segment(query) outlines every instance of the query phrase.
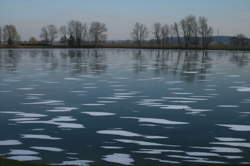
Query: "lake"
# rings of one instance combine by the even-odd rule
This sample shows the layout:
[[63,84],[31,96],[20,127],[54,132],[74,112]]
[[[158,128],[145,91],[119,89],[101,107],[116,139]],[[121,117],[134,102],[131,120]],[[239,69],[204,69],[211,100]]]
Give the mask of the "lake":
[[161,163],[178,164],[210,163],[245,164],[250,163],[250,52],[222,51],[201,51],[157,50],[117,49],[0,49],[0,155],[7,158],[24,161],[41,162],[53,164],[112,165],[157,164]]

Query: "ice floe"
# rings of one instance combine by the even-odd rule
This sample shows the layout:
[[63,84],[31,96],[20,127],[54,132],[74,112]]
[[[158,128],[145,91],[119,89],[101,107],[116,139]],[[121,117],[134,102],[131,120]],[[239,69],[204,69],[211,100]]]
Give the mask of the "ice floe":
[[101,130],[96,132],[99,134],[114,135],[129,137],[141,137],[142,135],[132,132],[128,131],[120,130]]
[[230,146],[241,147],[250,148],[250,143],[242,142],[212,142],[209,144],[220,145],[225,145]]
[[55,107],[54,109],[46,110],[49,112],[69,112],[73,110],[77,110],[79,108],[73,107]]
[[175,147],[179,147],[176,145],[168,145],[157,143],[151,142],[141,141],[135,140],[121,139],[114,139],[115,141],[123,143],[135,144],[143,146],[164,146]]
[[218,126],[221,126],[229,128],[230,130],[237,131],[250,131],[250,125],[238,125],[224,124],[218,124]]
[[32,146],[33,147],[29,147],[32,149],[46,151],[57,152],[61,152],[64,150],[60,148],[50,147],[46,147]]
[[86,114],[92,116],[111,116],[115,115],[115,113],[103,112],[82,112],[80,113]]
[[185,151],[179,150],[172,150],[158,149],[141,149],[137,151],[132,151],[135,153],[150,154],[155,154],[170,153],[168,152],[173,153],[182,153]]
[[232,142],[245,141],[247,140],[242,138],[237,138],[223,137],[215,137],[215,139],[217,139],[219,141]]
[[106,149],[123,149],[124,147],[110,146],[101,146],[101,148]]
[[113,154],[104,156],[103,159],[103,160],[108,162],[121,164],[124,165],[132,165],[134,161],[129,154],[125,154],[115,153]]
[[204,152],[185,152],[187,155],[192,156],[204,157],[213,156],[218,156],[220,155],[216,153]]
[[142,123],[153,123],[158,124],[173,125],[179,125],[190,124],[187,122],[171,121],[169,120],[163,119],[153,118],[149,118],[133,117],[122,117],[120,118],[131,119],[135,119]]
[[91,162],[92,163],[95,161],[87,160],[73,160],[71,161],[64,161],[59,165],[69,165],[84,166],[89,166]]
[[17,145],[23,144],[19,141],[17,140],[0,140],[0,146],[11,146],[14,145],[12,146]]
[[157,161],[161,163],[165,163],[174,164],[180,164],[180,162],[176,161],[165,160],[154,158],[146,158],[144,159],[150,160]]
[[7,154],[10,155],[36,155],[40,153],[34,151],[28,150],[13,149],[11,149],[11,151]]
[[63,138],[53,137],[52,137],[48,135],[42,135],[28,134],[22,134],[22,138],[29,139],[40,139],[55,140],[59,140]]
[[17,155],[19,156],[14,156],[8,157],[8,159],[20,161],[31,161],[40,160],[43,158],[35,156],[23,155]]

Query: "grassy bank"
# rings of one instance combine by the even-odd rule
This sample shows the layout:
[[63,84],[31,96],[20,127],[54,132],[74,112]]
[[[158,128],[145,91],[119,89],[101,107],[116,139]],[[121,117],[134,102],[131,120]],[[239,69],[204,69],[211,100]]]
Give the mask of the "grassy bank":
[[0,48],[28,48],[26,49],[33,48],[43,49],[48,48],[111,48],[138,49],[172,49],[191,50],[233,50],[246,51],[250,51],[250,46],[241,47],[237,46],[227,45],[212,45],[205,49],[201,47],[197,46],[189,46],[187,49],[185,46],[179,45],[181,46],[175,45],[168,46],[162,47],[160,46],[155,44],[145,43],[140,46],[140,48],[137,44],[131,43],[109,43],[97,44],[99,45],[89,43],[87,44],[83,44],[79,46],[73,46],[69,47],[68,45],[64,44],[55,44],[51,45],[37,44],[22,44],[9,46],[7,45],[0,45]]

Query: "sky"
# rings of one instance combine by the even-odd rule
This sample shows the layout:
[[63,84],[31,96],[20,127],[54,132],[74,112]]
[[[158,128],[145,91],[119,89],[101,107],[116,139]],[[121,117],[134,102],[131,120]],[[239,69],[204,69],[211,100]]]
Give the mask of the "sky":
[[108,30],[108,40],[125,40],[130,39],[130,32],[136,22],[139,22],[147,25],[150,30],[155,22],[159,22],[163,24],[172,24],[173,22],[177,22],[188,15],[203,16],[207,17],[211,26],[215,29],[215,35],[234,35],[239,33],[243,33],[250,38],[250,0],[0,0],[0,26],[8,24],[15,24],[23,40],[27,40],[32,36],[39,37],[41,27],[51,24],[58,26],[66,25],[71,19],[89,23],[93,21],[98,21],[106,23]]

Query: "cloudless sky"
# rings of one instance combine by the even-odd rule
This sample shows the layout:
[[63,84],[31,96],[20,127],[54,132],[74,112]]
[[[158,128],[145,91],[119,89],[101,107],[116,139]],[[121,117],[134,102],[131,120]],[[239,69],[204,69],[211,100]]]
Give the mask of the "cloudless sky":
[[50,24],[54,24],[57,26],[64,25],[72,19],[84,22],[99,21],[106,23],[108,30],[109,39],[130,39],[130,32],[135,22],[140,22],[146,24],[150,28],[152,28],[153,23],[158,22],[170,24],[176,21],[180,21],[184,17],[191,14],[198,16],[204,16],[208,18],[210,24],[214,27],[216,36],[219,31],[219,35],[234,35],[238,33],[242,33],[250,37],[250,0],[0,0],[0,26],[7,24],[12,24],[16,25],[23,39],[27,40],[32,36],[38,37],[42,26]]

